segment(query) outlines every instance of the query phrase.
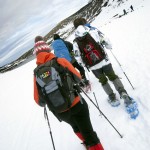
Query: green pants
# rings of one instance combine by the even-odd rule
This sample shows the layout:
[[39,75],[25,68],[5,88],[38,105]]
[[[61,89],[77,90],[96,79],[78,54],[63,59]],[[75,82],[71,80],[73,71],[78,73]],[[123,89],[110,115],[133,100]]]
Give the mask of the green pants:
[[100,83],[103,85],[105,85],[107,83],[108,79],[111,81],[113,81],[119,77],[115,74],[115,73],[113,69],[111,64],[109,64],[99,69],[93,70],[92,69],[93,74],[97,77],[95,78],[98,78]]

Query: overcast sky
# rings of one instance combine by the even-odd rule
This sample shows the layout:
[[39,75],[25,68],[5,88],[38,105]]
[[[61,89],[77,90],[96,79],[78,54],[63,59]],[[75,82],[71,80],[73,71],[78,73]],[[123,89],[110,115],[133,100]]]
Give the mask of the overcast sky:
[[[150,85],[150,58],[149,60],[150,52],[150,22],[148,21],[150,17],[150,0],[129,0],[124,4],[129,4],[121,8],[114,8],[114,4],[111,8],[106,7],[100,15],[98,15],[91,25],[96,27],[108,36],[112,44],[112,50],[106,50],[112,64],[115,72],[121,79],[129,95],[135,99],[138,104],[138,107],[140,112],[138,118],[135,120],[131,120],[125,110],[124,104],[114,86],[110,83],[117,97],[120,101],[121,105],[117,107],[111,107],[107,101],[107,96],[100,84],[91,71],[89,73],[85,68],[87,77],[90,81],[92,86],[92,91],[87,93],[94,103],[96,102],[94,96],[95,95],[100,109],[106,117],[102,116],[99,112],[86,96],[82,93],[89,107],[90,117],[93,127],[97,134],[105,150],[150,150],[150,119],[148,119],[150,115],[150,91],[149,93]],[[36,104],[33,98],[33,70],[36,65],[36,59],[35,59],[18,68],[8,72],[0,74],[0,150],[54,150],[53,147],[47,122],[44,117],[44,110]],[[85,150],[81,142],[74,133],[69,125],[64,122],[60,123],[56,117],[49,110],[48,112],[49,120],[55,147],[56,150]],[[116,13],[123,14],[123,8],[129,8],[131,1],[135,11],[132,12],[118,19],[110,19],[106,25],[102,25],[101,22],[105,18],[109,18],[111,13],[113,17]],[[122,139],[108,122],[107,119],[112,123],[116,129],[123,137]],[[135,89],[133,90],[124,73],[126,73]],[[74,34],[66,40],[72,41],[74,38]],[[117,62],[112,53],[115,55],[121,66]],[[142,3],[138,6],[136,6],[138,1]]]
[[55,26],[62,20],[76,12],[79,8],[81,8],[88,3],[88,0],[73,0],[75,1],[67,0],[6,0],[4,1],[0,0],[0,38],[0,66],[2,66],[16,59],[31,48],[32,48],[34,43],[33,43],[35,35],[40,35],[44,36],[45,35]]

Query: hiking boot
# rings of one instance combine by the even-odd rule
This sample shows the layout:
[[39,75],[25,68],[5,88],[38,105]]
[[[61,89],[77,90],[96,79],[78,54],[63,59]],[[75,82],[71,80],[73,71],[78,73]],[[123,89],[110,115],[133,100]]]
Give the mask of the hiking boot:
[[132,103],[132,101],[130,97],[129,97],[127,93],[123,92],[120,94],[121,97],[124,101],[125,105],[128,105]]
[[113,93],[109,95],[108,100],[108,102],[112,105],[110,106],[116,107],[120,105],[120,101],[117,99],[115,94]]

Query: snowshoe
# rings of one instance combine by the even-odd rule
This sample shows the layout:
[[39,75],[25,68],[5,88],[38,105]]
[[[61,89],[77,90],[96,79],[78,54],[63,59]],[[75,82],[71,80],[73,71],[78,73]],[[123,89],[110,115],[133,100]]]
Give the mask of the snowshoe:
[[125,104],[125,107],[127,112],[130,116],[131,119],[136,119],[139,114],[138,106],[136,102],[137,101],[134,101],[131,97],[131,103],[129,104]]
[[128,95],[127,93],[122,93],[121,95],[121,99],[122,97],[124,99],[125,107],[127,112],[130,116],[131,119],[136,119],[136,117],[137,117],[139,113],[138,106],[135,100],[129,96]]

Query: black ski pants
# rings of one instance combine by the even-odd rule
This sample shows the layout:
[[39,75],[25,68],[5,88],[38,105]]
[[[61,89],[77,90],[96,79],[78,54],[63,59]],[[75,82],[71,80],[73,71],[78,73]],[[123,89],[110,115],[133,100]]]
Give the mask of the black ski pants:
[[77,104],[69,110],[65,112],[59,114],[59,118],[69,124],[70,124],[73,129],[75,133],[80,132],[84,138],[85,139],[85,143],[87,146],[94,145],[100,142],[95,131],[93,129],[90,119],[88,106],[85,100],[82,97],[82,101]]
[[81,75],[83,79],[86,79],[84,67],[82,67],[76,60],[72,65],[76,68],[77,68]]
[[115,74],[115,73],[113,69],[111,64],[107,64],[109,65],[104,66],[101,68],[94,70],[92,70],[93,74],[97,77],[95,78],[98,78],[100,83],[103,85],[105,85],[107,83],[108,79],[111,81],[113,81],[119,77]]

